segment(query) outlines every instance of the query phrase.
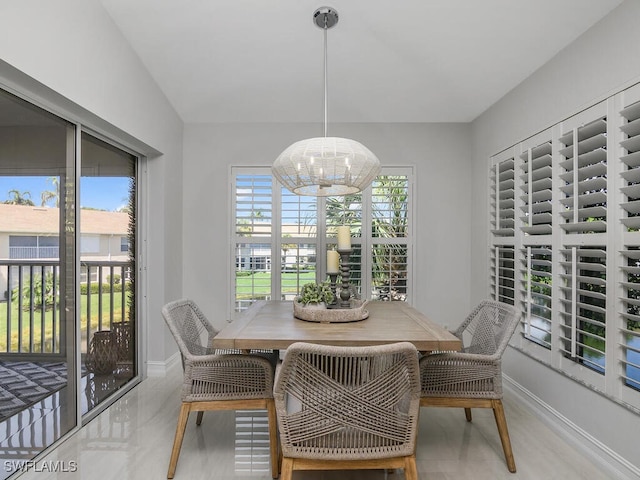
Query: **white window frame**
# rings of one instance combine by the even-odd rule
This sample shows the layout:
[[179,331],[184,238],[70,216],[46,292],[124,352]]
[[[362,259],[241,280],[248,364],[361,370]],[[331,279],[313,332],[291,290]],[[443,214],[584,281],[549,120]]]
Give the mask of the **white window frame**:
[[[406,273],[407,277],[406,298],[407,303],[412,303],[415,282],[413,269],[415,224],[414,219],[414,201],[415,181],[414,166],[398,166],[394,167],[383,167],[381,176],[406,176],[408,192],[407,211],[407,222],[408,226],[406,236],[398,240],[372,237],[371,204],[371,186],[362,192],[363,205],[362,210],[362,232],[370,232],[365,236],[352,238],[352,245],[361,245],[363,254],[361,260],[361,298],[369,299],[371,295],[372,275],[370,254],[364,255],[364,252],[371,252],[374,244],[392,243],[406,245],[407,257]],[[271,175],[270,167],[253,167],[231,166],[229,177],[229,201],[231,213],[229,231],[230,312],[233,319],[238,316],[235,305],[236,243],[251,243],[270,244],[273,252],[281,251],[283,240],[280,223],[282,205],[280,195],[272,195],[272,229],[269,237],[251,239],[245,242],[246,238],[236,236],[236,222],[235,183],[237,175]],[[326,209],[326,200],[322,197],[316,197],[317,205],[317,233],[315,237],[291,237],[286,239],[286,243],[307,243],[316,245],[316,282],[323,281],[326,277],[326,256],[323,252],[337,243],[334,231],[327,232],[325,213]],[[281,287],[279,275],[272,275],[271,298],[278,298]],[[281,255],[272,255],[271,272],[281,272]],[[282,186],[272,176],[272,192],[279,192]]]

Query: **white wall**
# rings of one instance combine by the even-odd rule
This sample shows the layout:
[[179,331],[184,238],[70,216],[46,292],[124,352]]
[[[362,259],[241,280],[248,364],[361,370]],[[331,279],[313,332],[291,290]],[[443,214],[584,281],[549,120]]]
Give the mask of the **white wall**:
[[145,347],[150,361],[163,361],[175,351],[175,345],[160,315],[160,310],[166,299],[180,296],[182,287],[181,197],[182,122],[97,0],[22,0],[18,2],[3,2],[0,11],[0,86],[14,92],[113,139],[138,152],[148,156],[148,185],[145,193],[149,207],[140,217],[148,225],[147,254],[147,306],[140,304],[140,312],[149,320]]
[[[488,168],[490,156],[576,113],[584,107],[640,80],[640,30],[637,25],[640,18],[640,1],[628,0],[497,103],[472,124],[473,180],[473,201],[472,228],[475,233],[472,248],[472,298],[474,302],[486,296],[489,290],[488,253]],[[557,373],[510,348],[505,358],[504,371],[507,375],[564,417],[578,426],[639,469],[638,440],[639,416],[630,411]]]
[[[416,199],[416,285],[414,305],[441,324],[457,325],[469,310],[470,220],[470,173],[469,124],[331,124],[329,134],[352,138],[365,144],[377,155],[383,165],[415,165],[417,178]],[[186,125],[184,141],[185,162],[184,169],[184,294],[195,299],[202,307],[203,311],[220,325],[229,317],[229,216],[230,212],[228,184],[230,165],[267,166],[290,144],[297,140],[321,135],[321,124],[213,124],[209,125]]]

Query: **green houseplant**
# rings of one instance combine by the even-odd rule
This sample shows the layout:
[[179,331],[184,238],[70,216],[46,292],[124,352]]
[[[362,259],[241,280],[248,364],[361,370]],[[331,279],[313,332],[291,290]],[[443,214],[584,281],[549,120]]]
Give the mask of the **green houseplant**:
[[331,304],[334,300],[334,295],[328,283],[327,282],[317,283],[309,282],[311,283],[304,284],[296,300],[305,306],[312,304]]

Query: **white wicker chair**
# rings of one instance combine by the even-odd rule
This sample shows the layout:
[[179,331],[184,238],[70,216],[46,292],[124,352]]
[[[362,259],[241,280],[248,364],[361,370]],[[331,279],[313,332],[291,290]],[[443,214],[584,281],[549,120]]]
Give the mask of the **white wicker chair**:
[[246,355],[230,350],[221,351],[211,348],[212,340],[217,332],[199,309],[195,303],[189,300],[178,300],[165,305],[162,310],[163,316],[178,345],[183,360],[184,374],[181,396],[182,400],[167,477],[170,479],[174,477],[189,414],[194,411],[198,412],[196,424],[201,425],[203,410],[225,410],[266,409],[268,413],[271,469],[273,478],[278,478],[278,446],[275,410],[273,396],[274,358],[276,354],[265,353],[253,355]]
[[412,344],[403,342],[394,344],[365,347],[342,347],[295,343],[288,348],[276,378],[274,393],[283,458],[281,468],[282,480],[290,480],[294,470],[328,470],[404,468],[406,480],[418,479],[415,458],[415,447],[420,396],[418,353]]
[[509,471],[513,473],[516,469],[502,401],[502,383],[501,360],[504,351],[518,324],[519,315],[514,307],[501,302],[485,300],[476,307],[454,333],[466,345],[461,352],[436,353],[424,356],[420,359],[421,381],[421,406],[448,407],[464,407],[467,421],[471,421],[471,408],[492,408],[496,422]]

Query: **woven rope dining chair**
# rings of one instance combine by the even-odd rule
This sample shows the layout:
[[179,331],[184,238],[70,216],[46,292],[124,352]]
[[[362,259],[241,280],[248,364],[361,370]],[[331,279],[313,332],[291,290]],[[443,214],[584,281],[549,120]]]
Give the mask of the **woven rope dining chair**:
[[403,342],[388,345],[361,347],[344,347],[295,343],[288,348],[276,377],[274,396],[283,456],[281,470],[282,480],[290,480],[294,470],[326,470],[403,468],[406,480],[418,479],[415,457],[415,450],[420,394],[418,352],[411,343]]
[[421,382],[421,406],[446,407],[464,407],[467,421],[472,421],[471,408],[492,408],[509,471],[514,473],[516,469],[503,406],[501,359],[505,349],[519,322],[519,315],[513,306],[497,301],[485,300],[476,307],[454,333],[466,345],[461,352],[436,353],[423,356],[420,360]]
[[179,300],[166,304],[162,310],[163,316],[178,345],[182,357],[184,370],[181,397],[182,401],[167,476],[170,479],[174,477],[189,414],[194,411],[198,412],[196,424],[201,425],[203,411],[212,410],[229,410],[266,409],[268,415],[271,469],[273,478],[278,478],[278,447],[275,408],[273,398],[273,380],[274,370],[273,359],[268,351],[253,355],[244,355],[237,351],[217,350],[211,347],[213,338],[217,332],[193,301],[187,300]]

